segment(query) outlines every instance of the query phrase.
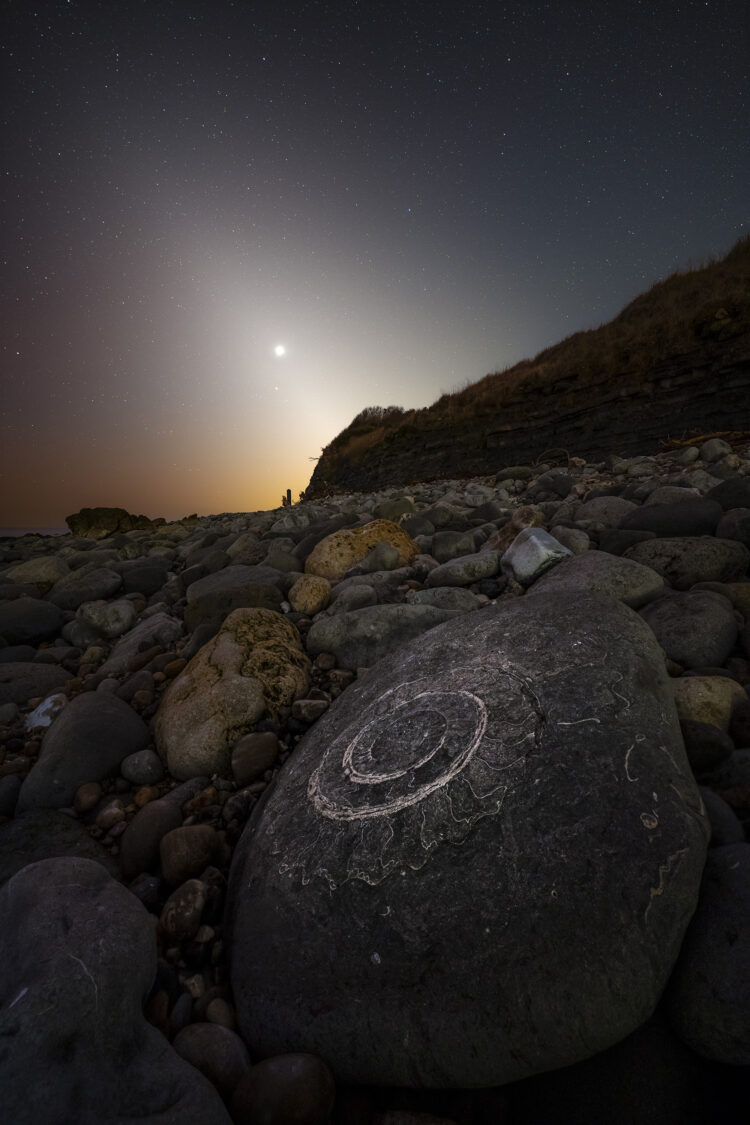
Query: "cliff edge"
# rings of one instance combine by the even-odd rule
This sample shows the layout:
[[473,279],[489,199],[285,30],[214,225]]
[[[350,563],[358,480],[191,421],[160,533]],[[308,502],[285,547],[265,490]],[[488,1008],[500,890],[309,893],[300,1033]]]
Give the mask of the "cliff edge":
[[307,500],[342,491],[364,491],[421,480],[491,474],[505,466],[533,461],[552,450],[564,450],[594,461],[612,452],[626,457],[650,451],[664,438],[682,439],[693,433],[750,429],[750,237],[742,238],[723,259],[669,276],[629,303],[614,320],[598,328],[578,333],[503,372],[494,373],[422,409],[405,411],[399,407],[368,407],[325,447],[305,492]]

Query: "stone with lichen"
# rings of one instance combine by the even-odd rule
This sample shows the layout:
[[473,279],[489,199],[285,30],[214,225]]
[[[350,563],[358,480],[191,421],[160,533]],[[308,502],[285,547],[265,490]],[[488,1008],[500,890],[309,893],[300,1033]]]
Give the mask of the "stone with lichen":
[[309,661],[303,650],[297,629],[279,614],[265,609],[243,608],[229,614],[216,636],[203,646],[166,692],[155,721],[156,745],[171,774],[180,779],[228,772],[233,744],[265,715],[276,716],[281,707],[289,705],[306,691],[309,683]]
[[405,530],[388,520],[378,519],[358,528],[338,530],[326,537],[315,546],[305,563],[305,572],[335,581],[343,577],[347,571],[362,561],[379,542],[387,542],[399,552],[397,566],[407,565],[419,551],[418,545]]

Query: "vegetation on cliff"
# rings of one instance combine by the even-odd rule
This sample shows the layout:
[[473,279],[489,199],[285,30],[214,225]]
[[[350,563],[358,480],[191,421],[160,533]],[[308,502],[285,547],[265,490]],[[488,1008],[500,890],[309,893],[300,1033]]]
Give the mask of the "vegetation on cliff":
[[[647,395],[659,394],[660,384],[668,391],[669,381],[660,376],[680,357],[689,357],[692,368],[713,364],[719,356],[727,364],[747,357],[750,349],[750,235],[739,240],[726,256],[695,268],[678,271],[634,299],[612,321],[594,329],[577,332],[534,357],[445,395],[428,407],[407,411],[397,406],[366,408],[324,448],[306,495],[320,495],[330,487],[351,486],[351,476],[362,478],[391,450],[407,445],[418,451],[421,440],[440,431],[475,429],[479,444],[485,443],[489,428],[509,429],[519,402],[558,396],[560,408],[580,411],[580,401],[612,401],[611,389],[628,375],[631,387],[641,385]],[[384,482],[382,473],[373,477],[373,486]]]

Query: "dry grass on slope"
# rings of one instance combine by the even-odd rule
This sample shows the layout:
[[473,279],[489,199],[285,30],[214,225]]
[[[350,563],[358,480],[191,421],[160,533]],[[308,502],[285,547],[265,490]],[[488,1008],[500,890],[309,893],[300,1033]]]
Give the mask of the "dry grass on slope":
[[501,411],[505,403],[535,391],[554,394],[570,385],[598,384],[623,372],[647,372],[672,357],[697,352],[709,355],[722,351],[732,352],[733,341],[747,340],[750,330],[750,236],[745,237],[722,259],[674,273],[631,301],[614,320],[595,329],[578,332],[538,354],[533,360],[525,360],[504,371],[491,374],[455,392],[445,394],[429,407],[408,412],[398,407],[367,407],[322,451],[327,460],[356,462],[398,430],[408,428],[413,438],[452,419],[465,421]]

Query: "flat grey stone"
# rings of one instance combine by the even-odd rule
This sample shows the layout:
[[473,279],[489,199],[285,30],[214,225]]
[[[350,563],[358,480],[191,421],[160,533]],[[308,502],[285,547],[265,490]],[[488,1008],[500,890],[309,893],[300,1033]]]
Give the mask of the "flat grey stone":
[[539,594],[553,594],[574,598],[582,593],[604,594],[614,598],[633,608],[638,608],[660,594],[664,588],[663,578],[650,568],[620,557],[596,550],[590,550],[582,554],[565,559],[535,582],[528,592],[529,597]]
[[143,650],[158,644],[168,646],[182,636],[183,630],[182,623],[162,610],[142,620],[117,641],[109,657],[99,669],[100,673],[109,676],[130,672],[133,668]]
[[65,619],[64,615],[58,607],[44,600],[38,598],[22,596],[0,604],[0,635],[8,645],[35,644],[55,636],[59,633]]
[[632,546],[625,552],[624,557],[651,567],[671,583],[690,578],[693,582],[704,581],[733,581],[743,578],[750,565],[750,550],[741,543],[732,540],[718,539],[712,536],[653,538]]
[[499,551],[487,550],[477,553],[463,555],[446,562],[430,571],[427,577],[427,585],[432,587],[447,586],[467,586],[482,579],[495,577],[500,571],[501,557]]
[[635,613],[613,599],[581,595],[569,601],[538,595],[463,615],[418,637],[345,692],[300,742],[261,802],[237,847],[230,877],[227,918],[233,990],[241,1032],[254,1056],[306,1050],[325,1058],[341,1082],[468,1087],[497,1085],[586,1058],[619,1041],[648,1018],[666,984],[696,902],[709,828],[685,754],[662,654],[650,630]]
[[456,611],[439,609],[429,605],[396,604],[369,607],[328,617],[322,616],[316,618],[309,630],[305,642],[306,651],[312,656],[322,652],[330,652],[336,656],[338,666],[354,670],[360,667],[369,667],[391,654],[402,644],[422,634],[456,615]]

